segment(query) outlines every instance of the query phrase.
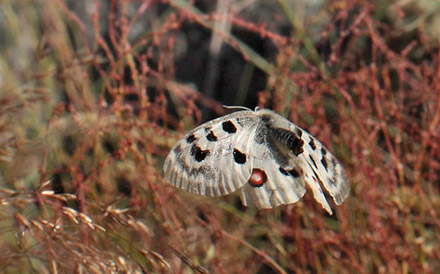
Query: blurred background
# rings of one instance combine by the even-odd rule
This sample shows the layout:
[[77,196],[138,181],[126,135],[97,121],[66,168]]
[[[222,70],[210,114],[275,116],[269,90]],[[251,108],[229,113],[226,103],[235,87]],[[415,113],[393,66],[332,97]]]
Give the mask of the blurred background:
[[[339,1],[241,0],[213,1],[161,0],[93,0],[2,0],[0,7],[0,272],[9,273],[325,273],[440,273],[439,215],[440,137],[440,2],[435,0]],[[266,210],[243,207],[237,194],[219,198],[207,198],[189,194],[167,185],[162,172],[163,161],[172,145],[188,131],[203,122],[230,112],[223,105],[270,108],[311,133],[333,152],[345,168],[352,190],[346,201],[329,217],[308,193],[297,204]]]

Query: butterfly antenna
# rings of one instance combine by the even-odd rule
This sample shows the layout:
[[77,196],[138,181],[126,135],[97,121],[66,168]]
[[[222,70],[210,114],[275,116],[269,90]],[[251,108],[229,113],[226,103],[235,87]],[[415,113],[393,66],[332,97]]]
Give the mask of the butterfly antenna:
[[229,109],[241,109],[245,110],[252,111],[251,109],[244,106],[231,106],[223,105],[224,108]]

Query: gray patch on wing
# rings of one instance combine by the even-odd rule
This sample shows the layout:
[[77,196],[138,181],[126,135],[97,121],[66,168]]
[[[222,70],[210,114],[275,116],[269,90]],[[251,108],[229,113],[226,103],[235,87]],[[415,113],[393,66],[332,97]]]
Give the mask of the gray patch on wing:
[[182,151],[181,147],[179,146],[181,145],[176,145],[178,146],[175,146],[173,150],[176,155],[179,155]]
[[255,142],[258,144],[262,144],[266,142],[267,137],[268,133],[268,129],[266,125],[260,125],[256,130],[255,138]]
[[214,169],[208,166],[204,165],[203,165],[199,167],[191,167],[186,164],[184,159],[181,157],[177,157],[176,159],[176,163],[181,169],[189,177],[195,176],[201,173],[208,180],[212,180],[216,179],[216,173]]
[[284,144],[288,148],[297,156],[302,153],[303,153],[303,149],[304,141],[293,132],[290,131],[282,128],[271,128],[270,133],[271,136],[274,136],[274,139],[282,144]]
[[[288,166],[290,157],[286,149],[292,153],[296,156],[300,155],[304,151],[303,149],[304,141],[293,132],[282,128],[272,127],[269,122],[261,124],[257,129],[255,139],[256,142],[260,144],[264,144],[269,147],[273,157],[280,166]],[[302,130],[301,133],[302,136]]]
[[258,121],[257,119],[249,117],[237,117],[236,120],[238,125],[242,127],[248,128],[254,126]]
[[285,153],[281,151],[279,147],[276,142],[275,138],[270,134],[269,135],[270,131],[268,125],[263,123],[256,130],[255,138],[255,142],[258,144],[264,145],[268,147],[270,152],[271,152],[271,155],[280,166],[287,166],[289,163],[289,158],[283,154],[285,154]]

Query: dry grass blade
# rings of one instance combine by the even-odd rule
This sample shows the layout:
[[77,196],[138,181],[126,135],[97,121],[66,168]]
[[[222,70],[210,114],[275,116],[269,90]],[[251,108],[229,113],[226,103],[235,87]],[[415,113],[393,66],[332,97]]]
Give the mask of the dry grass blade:
[[171,246],[169,246],[169,247],[185,264],[186,265],[192,270],[196,272],[202,274],[206,274],[210,272],[201,266],[196,264],[187,256],[183,253]]

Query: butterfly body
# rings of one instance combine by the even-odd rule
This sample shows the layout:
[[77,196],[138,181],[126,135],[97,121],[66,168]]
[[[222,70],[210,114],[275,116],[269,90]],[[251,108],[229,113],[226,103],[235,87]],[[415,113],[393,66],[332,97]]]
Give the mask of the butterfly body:
[[178,142],[171,150],[164,163],[165,176],[172,185],[195,194],[210,196],[222,196],[240,190],[243,204],[260,208],[272,208],[279,205],[295,203],[305,194],[307,185],[312,191],[315,198],[331,215],[332,211],[324,195],[323,190],[331,196],[336,204],[341,204],[351,190],[342,168],[335,158],[321,143],[308,133],[283,117],[267,109],[253,111],[249,110],[235,112],[213,120],[201,125],[190,132]]

